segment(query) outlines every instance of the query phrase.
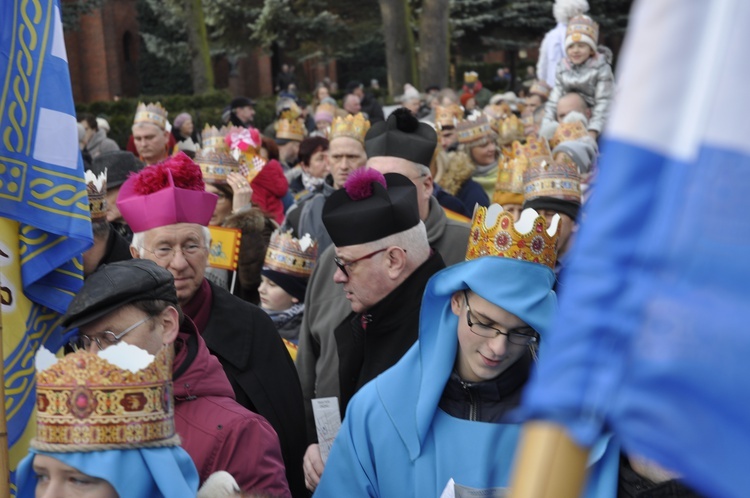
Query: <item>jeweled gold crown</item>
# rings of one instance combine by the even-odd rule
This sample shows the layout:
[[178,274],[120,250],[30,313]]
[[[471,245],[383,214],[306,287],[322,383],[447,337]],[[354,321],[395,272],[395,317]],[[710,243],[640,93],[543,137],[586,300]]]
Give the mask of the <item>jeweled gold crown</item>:
[[522,205],[524,200],[523,193],[523,177],[528,161],[523,151],[523,147],[518,141],[514,141],[510,152],[503,148],[503,156],[499,162],[498,173],[492,200],[495,203],[502,205]]
[[524,125],[518,118],[516,115],[511,113],[509,116],[499,122],[498,129],[498,144],[502,146],[507,145],[515,141],[525,139]]
[[277,120],[275,124],[276,138],[297,141],[301,141],[305,138],[306,132],[303,121],[299,118],[299,114],[293,110],[290,109],[283,112]]
[[[159,447],[179,445],[179,437],[175,434],[172,380],[172,350],[164,347],[153,359],[148,365],[135,371],[118,366],[98,355],[81,351],[61,357],[50,367],[37,372],[37,434],[31,445],[38,449],[50,451],[94,451],[124,447]],[[148,354],[132,345],[121,343],[110,348],[133,348],[143,354]],[[128,349],[128,355],[134,354]],[[46,355],[53,355],[45,350]]]
[[232,172],[239,173],[240,169],[239,162],[229,154],[226,150],[201,149],[196,152],[194,162],[199,165],[205,182],[211,184],[227,184],[227,175]]
[[466,261],[485,256],[496,256],[517,259],[542,264],[554,270],[556,259],[556,243],[558,235],[559,215],[555,215],[549,228],[544,218],[532,209],[525,209],[521,214],[519,221],[515,223],[512,215],[497,204],[492,204],[489,208],[477,207],[473,217],[466,257]]
[[543,80],[535,80],[532,84],[529,91],[529,95],[538,95],[546,101],[549,97],[551,90],[551,88],[547,82]]
[[474,120],[465,120],[458,123],[457,128],[458,141],[462,144],[468,144],[489,136],[492,131],[489,120],[486,116],[481,116]]
[[569,37],[575,42],[582,41],[584,36],[589,37],[594,44],[598,43],[599,25],[591,17],[584,15],[580,15],[572,18],[568,21],[566,32],[566,38]]
[[460,106],[456,104],[451,104],[447,106],[437,106],[435,109],[435,125],[439,131],[445,127],[455,127],[463,117],[464,113]]
[[229,149],[225,141],[225,137],[228,132],[228,128],[225,125],[218,129],[214,126],[210,126],[206,123],[201,135],[203,149],[211,149],[217,151],[228,151]]
[[300,239],[295,239],[290,232],[282,232],[276,229],[271,236],[264,262],[264,269],[268,269],[295,277],[309,278],[313,270],[317,258],[318,246],[317,242],[312,240],[308,233]]
[[134,124],[147,123],[154,124],[163,130],[166,129],[168,111],[164,108],[163,108],[159,102],[146,104],[139,102],[134,119]]
[[467,83],[475,83],[478,79],[478,73],[474,71],[469,71],[471,72],[465,72],[464,75],[464,82]]
[[575,122],[560,123],[556,129],[552,138],[550,139],[549,144],[553,150],[561,143],[573,140],[577,140],[588,136],[587,130],[583,123],[579,121],[573,121]]
[[339,137],[347,137],[352,138],[364,144],[365,136],[371,125],[362,113],[357,113],[355,116],[350,114],[345,117],[336,117],[333,121],[329,135],[329,141]]
[[570,160],[557,161],[553,161],[546,139],[542,138],[538,139],[530,138],[523,149],[529,161],[524,176],[524,200],[529,201],[541,197],[546,197],[569,201],[580,204],[581,200],[580,175],[574,162]]
[[106,200],[107,184],[107,172],[105,168],[103,172],[97,175],[90,170],[85,170],[85,178],[89,202],[90,214],[92,222],[106,220],[107,204]]

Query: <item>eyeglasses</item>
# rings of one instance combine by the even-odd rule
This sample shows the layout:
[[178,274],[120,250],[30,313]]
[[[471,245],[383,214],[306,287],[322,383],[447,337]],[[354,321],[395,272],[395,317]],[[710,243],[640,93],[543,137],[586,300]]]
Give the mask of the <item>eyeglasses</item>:
[[386,251],[389,247],[386,247],[368,254],[349,262],[345,262],[335,255],[333,259],[336,265],[344,274],[348,278],[350,278],[346,268],[358,262],[363,260],[368,259],[382,252]]
[[148,316],[130,326],[119,334],[106,330],[93,338],[84,334],[80,334],[77,339],[71,343],[75,350],[89,350],[92,342],[95,342],[100,351],[119,342],[124,336],[153,317]]
[[[178,248],[169,246],[160,246],[153,250],[141,246],[141,248],[153,254],[158,260],[171,260],[174,256]],[[186,259],[201,254],[206,249],[204,245],[190,243],[179,248],[182,254]]]
[[472,314],[468,299],[468,293],[464,289],[464,294],[467,310],[467,323],[471,331],[476,335],[487,338],[494,338],[500,335],[504,335],[511,344],[525,346],[533,344],[537,342],[537,332],[531,327],[526,325],[503,331],[477,321],[472,321]]

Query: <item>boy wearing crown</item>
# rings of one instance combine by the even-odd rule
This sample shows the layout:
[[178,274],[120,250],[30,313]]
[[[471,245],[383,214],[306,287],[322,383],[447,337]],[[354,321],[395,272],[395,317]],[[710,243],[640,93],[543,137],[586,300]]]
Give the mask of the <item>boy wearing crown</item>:
[[[520,429],[510,414],[519,405],[522,390],[532,371],[539,344],[550,327],[557,306],[552,268],[555,258],[556,219],[550,227],[532,210],[525,211],[518,223],[498,205],[476,210],[466,260],[437,273],[429,280],[421,305],[418,340],[399,362],[364,387],[352,399],[316,492],[315,497],[352,496],[438,496],[449,487],[451,497],[469,489],[473,496],[504,496]],[[617,474],[617,449],[607,447],[592,465],[590,486],[585,497],[615,496]]]
[[309,277],[312,272],[317,256],[317,245],[307,233],[299,239],[278,230],[272,234],[261,272],[261,283],[258,290],[262,309],[271,317],[279,333],[286,342],[294,345],[291,351],[296,359],[296,346],[298,342],[300,326],[304,309],[304,299]]

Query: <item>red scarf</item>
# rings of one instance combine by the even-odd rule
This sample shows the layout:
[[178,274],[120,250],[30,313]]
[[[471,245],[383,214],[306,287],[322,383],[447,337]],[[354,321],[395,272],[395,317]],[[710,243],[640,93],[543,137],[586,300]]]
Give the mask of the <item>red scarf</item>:
[[182,307],[184,313],[192,319],[201,335],[204,331],[208,324],[212,299],[212,292],[208,280],[204,278],[203,282],[191,300]]

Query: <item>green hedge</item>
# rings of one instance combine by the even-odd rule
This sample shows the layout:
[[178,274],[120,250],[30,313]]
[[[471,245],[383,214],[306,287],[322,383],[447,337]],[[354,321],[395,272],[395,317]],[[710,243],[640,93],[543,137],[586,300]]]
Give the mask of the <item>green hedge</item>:
[[[108,120],[111,129],[108,136],[117,142],[123,150],[127,144],[137,106],[140,101],[147,102],[159,102],[167,109],[171,122],[179,113],[186,112],[191,114],[197,130],[202,130],[205,124],[217,126],[221,124],[221,115],[223,110],[233,98],[227,91],[218,91],[207,94],[194,96],[190,95],[145,96],[137,99],[124,98],[117,101],[96,102],[76,105],[76,113],[86,112],[103,117]],[[256,100],[255,126],[261,130],[273,121],[275,110],[275,97],[269,97]]]

